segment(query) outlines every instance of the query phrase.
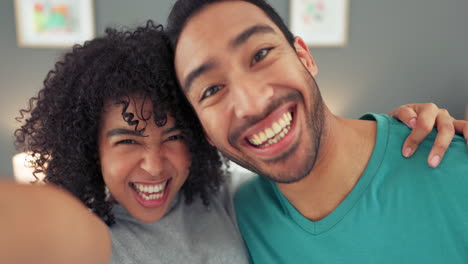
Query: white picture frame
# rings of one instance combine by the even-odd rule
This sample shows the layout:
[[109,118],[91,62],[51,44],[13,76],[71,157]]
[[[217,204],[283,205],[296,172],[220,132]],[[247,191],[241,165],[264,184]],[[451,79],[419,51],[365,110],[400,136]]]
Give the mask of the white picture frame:
[[294,35],[303,38],[307,45],[313,47],[341,47],[346,45],[348,41],[349,0],[290,0],[290,29]]
[[17,42],[19,47],[58,48],[67,48],[77,44],[82,44],[87,40],[94,38],[95,34],[94,9],[94,4],[93,0],[14,0],[14,4],[16,23]]

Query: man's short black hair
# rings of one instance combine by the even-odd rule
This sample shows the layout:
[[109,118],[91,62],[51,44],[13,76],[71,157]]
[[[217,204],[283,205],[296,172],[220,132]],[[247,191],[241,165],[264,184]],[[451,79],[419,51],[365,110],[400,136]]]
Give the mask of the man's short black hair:
[[[167,21],[167,30],[173,50],[175,50],[180,34],[191,17],[200,11],[205,7],[211,4],[219,2],[227,1],[229,0],[177,0],[171,11]],[[294,35],[290,31],[282,19],[273,7],[263,0],[239,0],[242,1],[248,2],[260,8],[278,27],[282,32],[291,46],[294,47]]]

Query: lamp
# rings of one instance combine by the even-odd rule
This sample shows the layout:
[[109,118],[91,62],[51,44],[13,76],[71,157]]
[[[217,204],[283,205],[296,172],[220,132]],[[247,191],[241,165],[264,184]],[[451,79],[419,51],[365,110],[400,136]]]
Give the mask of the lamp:
[[[13,164],[13,169],[15,180],[20,183],[26,183],[28,184],[36,182],[37,179],[33,176],[34,169],[33,165],[35,159],[31,154],[24,152],[14,155],[12,160]],[[39,182],[42,183],[45,175],[41,173],[35,175],[39,178]]]

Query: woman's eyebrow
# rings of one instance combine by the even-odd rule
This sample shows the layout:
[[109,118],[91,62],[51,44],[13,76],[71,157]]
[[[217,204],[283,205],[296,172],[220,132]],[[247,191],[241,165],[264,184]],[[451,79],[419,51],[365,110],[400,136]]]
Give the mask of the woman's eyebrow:
[[107,137],[109,137],[121,135],[126,135],[142,137],[144,136],[138,131],[133,130],[135,129],[129,130],[131,129],[116,128],[118,129],[113,129],[109,130],[106,134]]

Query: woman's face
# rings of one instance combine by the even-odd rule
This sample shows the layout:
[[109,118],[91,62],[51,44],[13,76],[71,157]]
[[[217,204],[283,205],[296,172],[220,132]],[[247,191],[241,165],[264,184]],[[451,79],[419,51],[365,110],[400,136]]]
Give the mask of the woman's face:
[[[114,200],[122,206],[135,218],[144,222],[151,222],[158,221],[164,214],[187,178],[191,161],[187,145],[182,133],[175,125],[174,119],[168,114],[166,124],[162,127],[157,127],[153,120],[153,106],[151,102],[135,96],[130,101],[126,112],[134,115],[133,120],[138,120],[137,130],[126,122],[122,116],[124,105],[107,102],[102,113],[99,137],[99,153],[103,178]],[[145,130],[139,134],[138,130],[146,126]],[[147,119],[151,114],[151,118],[145,121],[140,118]]]

